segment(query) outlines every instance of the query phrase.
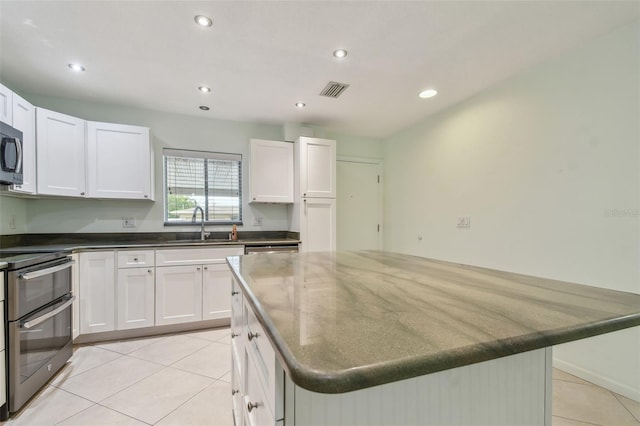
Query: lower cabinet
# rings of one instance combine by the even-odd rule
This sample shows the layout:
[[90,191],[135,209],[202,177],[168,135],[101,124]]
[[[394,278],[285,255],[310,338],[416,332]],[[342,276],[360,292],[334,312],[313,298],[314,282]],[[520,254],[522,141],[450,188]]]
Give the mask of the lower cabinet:
[[84,334],[195,322],[199,321],[231,318],[231,273],[226,263],[227,256],[244,254],[244,246],[202,248],[163,248],[143,250],[130,249],[80,252],[77,256],[79,265],[77,276],[78,311],[79,333]]
[[157,267],[156,277],[155,318],[156,325],[168,325],[202,320],[202,266],[188,265],[186,266],[179,266]]
[[118,270],[117,285],[116,291],[117,295],[117,329],[121,330],[153,326],[154,324],[154,309],[155,305],[154,296],[155,291],[154,268],[127,268]]
[[115,327],[115,251],[93,251],[80,253],[79,286],[79,302],[80,334],[114,331]]
[[[284,420],[284,388],[285,374],[276,357],[275,352],[264,330],[257,320],[252,308],[242,296],[233,294],[232,303],[232,379],[232,397],[235,426],[274,425],[281,424]],[[240,286],[235,280],[232,285],[234,293]],[[236,301],[236,296],[240,302]]]

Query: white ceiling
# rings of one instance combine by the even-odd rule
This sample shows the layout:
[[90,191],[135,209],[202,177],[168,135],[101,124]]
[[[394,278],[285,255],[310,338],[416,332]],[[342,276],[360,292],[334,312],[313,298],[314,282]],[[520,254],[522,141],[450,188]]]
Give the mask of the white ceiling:
[[[379,138],[386,137],[509,76],[622,25],[640,18],[640,2],[596,1],[256,1],[21,1],[0,0],[0,80],[21,93],[77,99],[230,120],[270,123],[303,123],[322,126],[330,131]],[[339,99],[319,97],[319,93],[329,80],[351,84]],[[197,27],[193,19],[198,13],[210,16],[215,21],[212,28]],[[440,91],[437,97],[426,100],[417,98],[418,91],[432,87]],[[87,71],[81,74],[71,72],[66,65],[71,62],[83,63]],[[350,52],[344,60],[334,59],[332,52],[341,46]],[[209,85],[213,91],[206,95],[196,91],[199,85]],[[293,105],[300,100],[308,106],[299,110]],[[197,108],[206,104],[212,109],[206,113]]]

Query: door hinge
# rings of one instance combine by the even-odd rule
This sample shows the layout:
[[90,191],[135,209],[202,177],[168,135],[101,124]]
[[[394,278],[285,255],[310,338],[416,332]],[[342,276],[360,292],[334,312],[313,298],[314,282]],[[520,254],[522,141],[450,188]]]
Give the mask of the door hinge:
[[377,183],[380,183],[380,175],[377,175]]
[[380,226],[378,223],[377,227],[377,231],[380,232]]

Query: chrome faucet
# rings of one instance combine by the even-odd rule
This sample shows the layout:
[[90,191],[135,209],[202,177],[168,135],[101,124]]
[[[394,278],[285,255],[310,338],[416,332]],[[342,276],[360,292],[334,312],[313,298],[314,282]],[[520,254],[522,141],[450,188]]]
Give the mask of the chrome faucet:
[[195,206],[192,218],[192,222],[195,223],[197,212],[200,211],[201,215],[201,234],[200,238],[202,242],[203,241],[211,234],[209,232],[205,232],[204,225],[205,227],[205,220],[204,213],[203,209],[199,206]]

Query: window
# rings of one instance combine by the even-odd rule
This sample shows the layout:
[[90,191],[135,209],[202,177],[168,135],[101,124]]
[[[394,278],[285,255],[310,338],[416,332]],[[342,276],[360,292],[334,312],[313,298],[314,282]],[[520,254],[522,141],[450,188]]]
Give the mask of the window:
[[[241,167],[242,155],[221,153],[167,149],[163,149],[165,193],[165,225],[183,225],[192,222],[192,218],[198,206],[203,209],[205,222],[209,224],[242,224]],[[197,223],[201,217],[197,215]]]

